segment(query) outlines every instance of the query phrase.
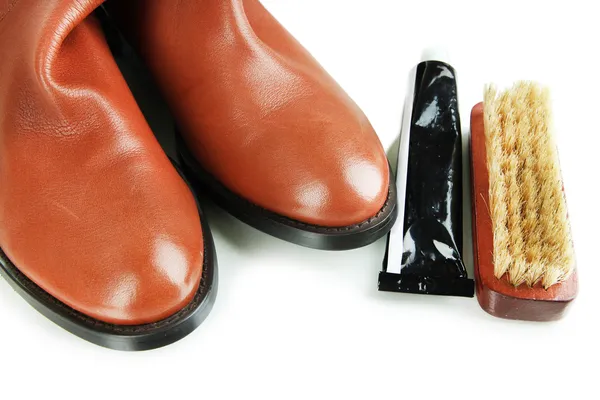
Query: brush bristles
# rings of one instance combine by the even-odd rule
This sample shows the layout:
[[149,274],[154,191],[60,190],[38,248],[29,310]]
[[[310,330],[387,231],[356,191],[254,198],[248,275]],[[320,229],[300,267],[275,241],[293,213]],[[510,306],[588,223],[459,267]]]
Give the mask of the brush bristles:
[[489,196],[493,233],[494,253],[494,274],[499,279],[506,274],[510,283],[517,286],[524,283],[531,286],[539,282],[546,288],[565,280],[572,274],[574,267],[574,256],[556,147],[550,130],[551,114],[548,90],[529,82],[522,82],[499,94],[493,86],[486,87],[484,98],[484,118],[490,187]]

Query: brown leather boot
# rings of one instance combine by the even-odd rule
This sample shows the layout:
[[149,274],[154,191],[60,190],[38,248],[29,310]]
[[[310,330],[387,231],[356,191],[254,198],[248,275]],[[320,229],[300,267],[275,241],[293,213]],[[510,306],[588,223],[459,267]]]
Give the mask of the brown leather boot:
[[180,151],[184,164],[200,184],[221,206],[247,223],[277,237],[306,246],[327,249],[346,249],[366,245],[387,233],[396,218],[396,195],[385,152],[369,121],[359,108],[315,60],[271,15],[257,0],[185,0],[174,3],[160,0],[117,0],[107,3],[108,10],[148,64],[172,109],[182,138]]
[[209,230],[199,216],[195,197],[156,141],[116,65],[97,20],[91,14],[102,0],[0,0],[0,196],[0,271],[17,292],[51,320],[80,337],[103,346],[125,350],[138,350],[158,347],[180,339],[198,326],[210,309],[216,291],[214,279],[215,257]]

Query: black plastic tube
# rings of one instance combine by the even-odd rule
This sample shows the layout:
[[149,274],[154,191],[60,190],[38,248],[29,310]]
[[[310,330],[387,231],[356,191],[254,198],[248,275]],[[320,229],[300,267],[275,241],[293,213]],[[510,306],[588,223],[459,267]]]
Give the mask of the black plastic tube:
[[[468,276],[461,257],[462,237],[462,147],[455,72],[451,66],[441,61],[424,61],[417,66],[408,143],[408,160],[399,159],[399,163],[407,162],[406,171],[403,228],[402,236],[389,236],[384,268],[379,277],[379,290],[426,294],[451,295],[472,297],[474,293],[474,283]],[[388,256],[391,246],[402,247],[401,273],[389,273]]]

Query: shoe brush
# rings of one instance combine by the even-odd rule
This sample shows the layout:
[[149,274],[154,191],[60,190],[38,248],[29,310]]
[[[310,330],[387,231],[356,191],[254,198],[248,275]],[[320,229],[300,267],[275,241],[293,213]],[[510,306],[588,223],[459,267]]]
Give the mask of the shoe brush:
[[485,88],[484,101],[473,108],[471,116],[471,135],[473,239],[477,298],[482,308],[494,316],[511,319],[538,321],[558,320],[576,295],[577,281],[573,246],[557,151],[551,128],[551,110],[548,90],[532,82],[520,82],[500,93],[493,85]]

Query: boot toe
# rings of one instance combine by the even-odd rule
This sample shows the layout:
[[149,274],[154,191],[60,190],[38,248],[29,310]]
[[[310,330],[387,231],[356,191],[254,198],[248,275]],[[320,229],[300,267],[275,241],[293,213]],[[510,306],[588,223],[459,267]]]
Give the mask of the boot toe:
[[317,180],[300,186],[296,200],[299,206],[294,218],[313,225],[329,227],[345,227],[355,225],[374,217],[383,207],[387,198],[389,185],[389,171],[386,164],[384,168],[378,163],[364,159],[351,159],[342,163],[334,174],[329,170],[327,176],[322,180]]
[[165,237],[158,237],[148,253],[148,258],[135,268],[121,268],[122,272],[108,280],[98,294],[98,309],[91,308],[86,310],[86,314],[93,316],[97,319],[115,324],[128,325],[137,325],[156,322],[169,317],[186,307],[193,299],[197,291],[203,262],[202,251],[197,250],[195,255],[190,250]]

